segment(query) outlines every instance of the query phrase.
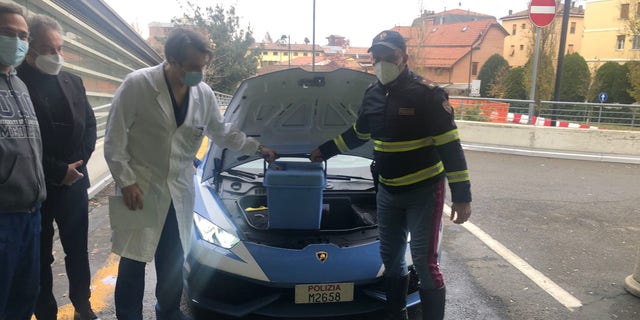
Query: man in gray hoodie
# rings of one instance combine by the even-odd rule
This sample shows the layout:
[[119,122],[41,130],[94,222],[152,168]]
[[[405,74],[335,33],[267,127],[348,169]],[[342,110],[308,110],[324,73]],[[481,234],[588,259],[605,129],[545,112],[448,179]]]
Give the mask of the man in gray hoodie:
[[13,4],[0,3],[0,79],[0,136],[0,320],[30,320],[39,289],[39,248],[41,223],[40,204],[45,198],[46,192],[42,162],[42,143],[37,119],[26,86],[16,75],[14,67],[20,64],[27,53],[29,36],[28,27],[21,8]]

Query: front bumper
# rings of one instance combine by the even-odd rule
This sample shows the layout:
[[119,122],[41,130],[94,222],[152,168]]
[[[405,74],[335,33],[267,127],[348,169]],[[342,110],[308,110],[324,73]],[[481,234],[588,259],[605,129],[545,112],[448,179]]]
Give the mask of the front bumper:
[[[284,286],[280,287],[273,283],[244,278],[218,270],[213,269],[197,262],[193,257],[189,257],[187,263],[189,270],[185,285],[188,293],[190,302],[197,307],[236,317],[242,317],[253,314],[282,318],[311,317],[332,317],[368,313],[380,310],[384,307],[385,296],[381,277],[369,283],[356,284],[354,288],[354,300],[350,302],[329,303],[321,304],[294,304],[294,286]],[[419,296],[417,291],[413,291],[408,298],[408,306],[419,303]]]
[[[247,243],[240,243],[233,251],[221,249],[201,240],[194,239],[185,264],[185,285],[191,304],[196,307],[238,317],[254,314],[283,318],[306,317],[329,317],[368,313],[380,310],[384,307],[385,296],[382,281],[382,265],[379,259],[378,246],[366,247],[338,248],[332,245],[311,246],[302,250],[286,250]],[[339,282],[354,282],[354,301],[347,302],[312,304],[295,304],[295,285],[307,283],[336,283]],[[313,253],[320,249],[327,250],[330,259],[322,263],[318,262]],[[419,302],[418,288],[412,288],[408,300],[409,307]]]

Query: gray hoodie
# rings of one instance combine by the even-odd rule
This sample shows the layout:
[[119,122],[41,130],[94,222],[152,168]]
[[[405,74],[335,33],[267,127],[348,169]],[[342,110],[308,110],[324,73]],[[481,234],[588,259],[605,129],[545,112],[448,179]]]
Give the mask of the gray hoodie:
[[35,112],[26,86],[16,75],[16,71],[12,68],[9,74],[0,73],[0,214],[10,212],[27,212],[32,210],[37,204],[43,202],[46,196],[46,190],[42,162],[42,145],[40,131]]

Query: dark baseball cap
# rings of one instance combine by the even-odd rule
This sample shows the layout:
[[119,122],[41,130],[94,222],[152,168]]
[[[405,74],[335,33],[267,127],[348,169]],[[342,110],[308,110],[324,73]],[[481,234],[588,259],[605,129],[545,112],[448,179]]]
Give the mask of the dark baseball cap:
[[406,44],[405,40],[401,34],[395,31],[385,30],[376,35],[373,40],[371,46],[368,50],[369,53],[377,47],[382,46],[395,50],[396,49],[402,49],[402,51],[406,51]]

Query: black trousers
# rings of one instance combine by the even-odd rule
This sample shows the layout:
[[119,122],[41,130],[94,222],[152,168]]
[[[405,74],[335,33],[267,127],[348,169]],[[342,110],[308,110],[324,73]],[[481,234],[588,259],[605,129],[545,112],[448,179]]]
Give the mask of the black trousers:
[[69,284],[69,297],[76,311],[84,312],[89,308],[90,286],[91,277],[88,256],[88,197],[85,184],[80,181],[69,187],[47,186],[47,198],[42,207],[42,228],[40,248],[40,291],[34,314],[38,320],[57,320],[57,303],[52,291],[53,281],[51,264],[55,261],[52,253],[54,230],[53,222],[57,223],[60,240],[65,254],[65,266]]
[[[157,279],[155,292],[157,301],[155,307],[157,320],[176,319],[181,319],[180,305],[183,288],[183,277],[182,268],[184,263],[183,250],[181,243],[175,209],[171,203],[154,257]],[[145,273],[146,263],[122,257],[120,259],[114,297],[116,309],[116,317],[120,320],[143,320],[143,304],[145,281]]]

